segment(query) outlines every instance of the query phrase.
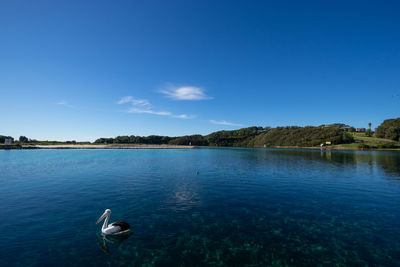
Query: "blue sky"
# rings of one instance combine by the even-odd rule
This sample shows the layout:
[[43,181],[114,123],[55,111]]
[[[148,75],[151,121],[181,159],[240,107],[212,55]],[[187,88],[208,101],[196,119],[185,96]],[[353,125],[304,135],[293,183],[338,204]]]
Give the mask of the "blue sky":
[[365,128],[370,121],[374,128],[385,119],[399,117],[400,91],[400,1],[142,1],[1,1],[0,5],[0,109],[1,115],[0,134],[17,137],[21,135],[42,140],[94,140],[99,137],[111,137],[119,135],[166,135],[207,134],[213,131],[251,126],[316,125],[339,122]]

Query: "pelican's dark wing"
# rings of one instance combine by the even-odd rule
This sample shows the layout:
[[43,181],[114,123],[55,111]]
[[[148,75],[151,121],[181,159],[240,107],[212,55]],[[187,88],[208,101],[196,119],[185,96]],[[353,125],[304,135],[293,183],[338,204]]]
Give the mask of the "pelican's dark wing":
[[118,226],[120,227],[120,231],[125,231],[130,229],[130,225],[127,223],[123,221],[118,221],[111,224],[113,226]]

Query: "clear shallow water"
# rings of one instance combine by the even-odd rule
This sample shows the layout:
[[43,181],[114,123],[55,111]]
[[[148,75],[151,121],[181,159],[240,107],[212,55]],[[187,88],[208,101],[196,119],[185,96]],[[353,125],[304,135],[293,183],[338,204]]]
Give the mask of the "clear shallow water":
[[[242,265],[246,264],[280,266],[332,266],[336,264],[354,266],[377,265],[400,266],[400,152],[327,152],[304,150],[253,149],[224,149],[163,150],[38,150],[0,151],[0,193],[1,213],[0,266],[69,265],[146,265],[150,266],[181,265]],[[101,226],[94,223],[107,207],[112,210],[111,221],[124,220],[131,224],[134,233],[125,240],[104,240],[99,234]]]

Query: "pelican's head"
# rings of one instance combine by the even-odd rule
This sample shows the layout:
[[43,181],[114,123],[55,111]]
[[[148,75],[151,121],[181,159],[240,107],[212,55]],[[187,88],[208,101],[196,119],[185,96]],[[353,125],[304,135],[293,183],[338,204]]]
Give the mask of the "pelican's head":
[[103,219],[111,214],[111,210],[110,209],[106,209],[102,216],[97,220],[96,224],[100,223]]

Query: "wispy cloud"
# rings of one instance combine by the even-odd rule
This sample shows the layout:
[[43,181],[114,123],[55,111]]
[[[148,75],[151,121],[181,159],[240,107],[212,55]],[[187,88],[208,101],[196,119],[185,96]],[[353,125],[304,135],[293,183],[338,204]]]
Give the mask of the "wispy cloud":
[[74,106],[69,104],[67,101],[62,100],[62,101],[57,102],[56,104],[59,105],[71,108],[75,107]]
[[124,96],[126,97],[122,97],[117,103],[118,104],[122,104],[131,103],[131,104],[136,106],[151,107],[151,105],[149,101],[145,99],[137,99],[131,96]]
[[174,115],[170,112],[164,111],[155,111],[151,109],[147,109],[133,108],[129,108],[128,111],[128,113],[142,113],[158,115],[163,116],[171,116]]
[[223,120],[219,121],[213,120],[208,121],[214,124],[222,125],[231,126],[242,126],[244,125],[230,122]]
[[192,119],[196,117],[197,116],[193,115],[182,114],[180,115],[173,115],[174,118],[187,119]]
[[169,98],[176,100],[206,100],[211,99],[213,98],[207,95],[206,95],[203,89],[198,87],[190,86],[183,86],[179,87],[170,85],[167,89],[161,89],[159,92],[165,95]]
[[148,100],[142,99],[137,99],[131,96],[125,96],[120,99],[117,103],[118,104],[131,104],[133,107],[128,108],[127,112],[129,113],[144,114],[150,114],[162,116],[168,116],[173,118],[186,119],[191,119],[195,117],[194,115],[180,114],[178,115],[168,111],[158,111],[153,109],[153,107]]

